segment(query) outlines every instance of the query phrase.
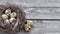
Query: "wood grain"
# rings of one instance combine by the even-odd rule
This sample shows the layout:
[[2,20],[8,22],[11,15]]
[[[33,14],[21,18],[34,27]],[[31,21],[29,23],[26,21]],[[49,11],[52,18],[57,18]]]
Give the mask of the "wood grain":
[[27,19],[60,19],[60,8],[24,8],[24,10],[26,14]]
[[[9,0],[0,0],[0,5],[5,4],[7,2],[12,4],[16,3],[14,4],[21,5],[23,7],[26,14],[26,18],[29,19],[33,19],[35,26],[34,24],[34,28],[31,28],[33,29],[29,32],[19,31],[21,32],[15,33],[6,33],[0,32],[0,34],[60,34],[60,0],[11,0],[13,1]],[[36,20],[35,21],[35,19],[36,19]],[[37,19],[38,19],[38,20],[37,21]]]

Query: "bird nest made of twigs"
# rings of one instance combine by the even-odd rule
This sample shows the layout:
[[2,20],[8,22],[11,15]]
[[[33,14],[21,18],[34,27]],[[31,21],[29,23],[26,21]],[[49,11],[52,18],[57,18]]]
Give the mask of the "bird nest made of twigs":
[[20,7],[9,4],[4,4],[6,5],[0,5],[0,31],[5,32],[14,32],[22,30],[24,25],[26,21],[25,15],[27,15],[25,13]]

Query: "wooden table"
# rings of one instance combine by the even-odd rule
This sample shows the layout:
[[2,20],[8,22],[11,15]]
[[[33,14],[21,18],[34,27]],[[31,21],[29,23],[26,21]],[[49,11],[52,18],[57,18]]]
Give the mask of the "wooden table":
[[[12,4],[16,3],[14,4],[21,5],[23,7],[26,14],[26,18],[29,20],[35,21],[34,22],[34,28],[31,28],[33,29],[29,32],[25,32],[23,31],[16,33],[12,33],[15,34],[60,34],[60,0],[0,0],[0,5],[3,4],[5,4],[7,2]],[[0,34],[13,34],[11,33],[3,33],[1,32]]]

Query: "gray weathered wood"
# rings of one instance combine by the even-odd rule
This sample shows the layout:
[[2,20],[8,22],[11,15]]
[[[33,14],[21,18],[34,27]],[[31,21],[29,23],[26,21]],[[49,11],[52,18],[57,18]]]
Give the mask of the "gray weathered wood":
[[[19,4],[23,6],[24,7],[60,7],[60,0],[12,0],[11,2],[15,3],[19,5]],[[9,1],[10,1],[11,0],[9,0]]]
[[27,19],[60,19],[60,8],[24,8],[24,10],[26,14]]
[[17,4],[18,5],[22,5],[24,7],[60,7],[60,0],[0,0],[0,4],[4,2],[13,3]]

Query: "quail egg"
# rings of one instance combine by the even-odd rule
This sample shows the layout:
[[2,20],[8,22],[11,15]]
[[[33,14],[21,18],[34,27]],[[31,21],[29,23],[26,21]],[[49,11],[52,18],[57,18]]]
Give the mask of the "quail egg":
[[30,26],[27,24],[25,24],[25,31],[30,31],[31,30],[31,26]]
[[15,18],[17,16],[16,12],[14,12],[10,14],[10,16],[11,18]]
[[11,24],[14,20],[17,20],[14,18],[10,18],[9,22],[10,21]]
[[33,21],[29,20],[27,20],[27,24],[31,26],[33,26]]
[[9,9],[8,8],[5,12],[5,14],[9,16],[11,14],[11,10]]
[[8,19],[5,20],[6,23],[10,23]]
[[3,20],[8,19],[8,16],[4,14],[2,14],[2,19],[5,19]]
[[29,32],[31,30],[28,28],[26,28],[25,31]]

